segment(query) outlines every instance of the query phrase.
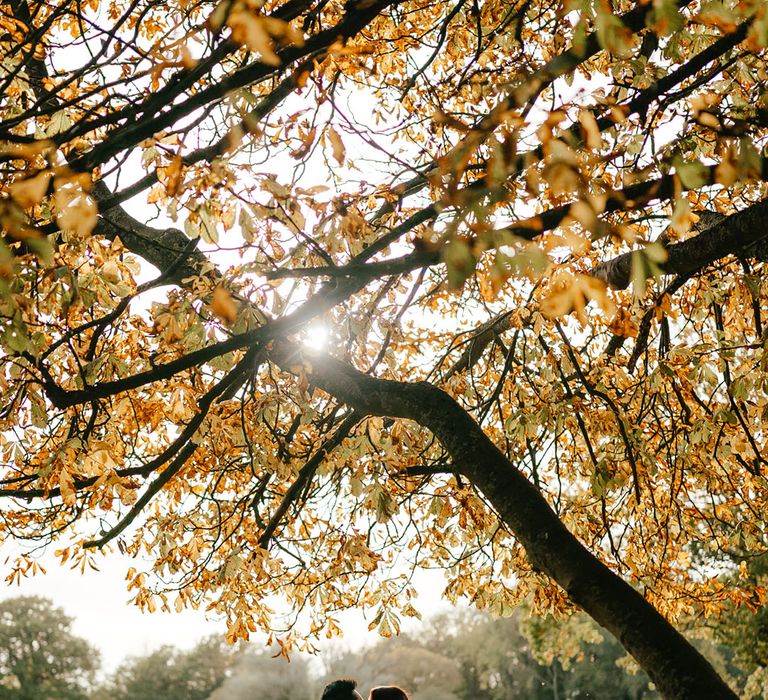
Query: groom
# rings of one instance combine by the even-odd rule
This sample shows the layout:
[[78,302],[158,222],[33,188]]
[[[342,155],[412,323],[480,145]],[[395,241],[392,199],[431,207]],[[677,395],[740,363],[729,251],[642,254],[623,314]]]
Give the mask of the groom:
[[356,681],[349,679],[341,679],[332,682],[326,686],[323,692],[321,700],[363,700],[362,696],[355,690],[357,684]]

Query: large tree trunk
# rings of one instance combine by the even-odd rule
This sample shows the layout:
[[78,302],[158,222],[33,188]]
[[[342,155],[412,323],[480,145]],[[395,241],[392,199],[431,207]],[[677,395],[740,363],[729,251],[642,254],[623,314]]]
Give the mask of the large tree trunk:
[[[411,419],[431,430],[453,458],[456,471],[472,481],[485,495],[524,547],[533,566],[551,577],[566,591],[570,599],[616,637],[648,674],[664,697],[685,700],[714,700],[737,697],[703,656],[635,589],[607,567],[570,533],[540,493],[490,440],[467,412],[445,392],[426,382],[410,384],[372,378],[339,361],[312,356],[307,359],[314,383],[362,413]],[[276,349],[275,358],[284,364],[299,351],[287,342]]]

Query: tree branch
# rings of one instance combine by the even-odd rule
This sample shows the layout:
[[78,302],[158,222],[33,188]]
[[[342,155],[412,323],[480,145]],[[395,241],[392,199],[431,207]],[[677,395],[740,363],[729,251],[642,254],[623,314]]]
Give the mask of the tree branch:
[[[768,213],[768,198],[715,223],[710,218],[708,227],[704,228],[699,234],[685,241],[667,247],[667,260],[657,265],[664,273],[675,274],[685,277],[728,255],[741,255],[748,258],[751,248],[768,236],[768,228],[766,224]],[[598,265],[591,271],[591,275],[603,281],[614,289],[624,289],[629,286],[634,252],[630,252]]]
[[[261,347],[257,345],[251,348],[231,372],[198,401],[198,413],[177,438],[171,447],[178,450],[169,465],[147,488],[144,493],[121,520],[99,538],[84,543],[83,548],[94,548],[101,547],[125,530],[138,516],[155,495],[179,472],[198,448],[198,444],[191,440],[194,434],[200,426],[215,399],[232,389],[237,382],[241,383],[256,370],[264,353]],[[163,454],[171,452],[170,446]]]
[[287,490],[259,537],[258,546],[263,549],[267,549],[271,540],[291,505],[297,500],[304,489],[311,481],[326,456],[342,442],[354,427],[363,417],[354,411],[344,419],[331,436],[327,438],[300,470],[295,480]]
[[[617,637],[652,678],[664,696],[680,698],[726,698],[732,700],[736,697],[703,657],[633,588],[610,570],[570,533],[534,485],[501,453],[467,412],[448,394],[427,382],[409,383],[373,378],[338,360],[304,353],[294,344],[283,342],[273,344],[269,357],[289,371],[298,360],[309,374],[313,383],[362,414],[406,418],[431,430],[451,456],[456,470],[479,488],[524,547],[533,566],[550,576],[566,591],[570,599]],[[679,677],[680,669],[685,669],[686,678]]]

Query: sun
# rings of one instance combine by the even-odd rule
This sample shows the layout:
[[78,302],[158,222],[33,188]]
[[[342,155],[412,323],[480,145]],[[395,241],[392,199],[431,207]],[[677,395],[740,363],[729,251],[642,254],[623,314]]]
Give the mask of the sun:
[[305,348],[316,351],[321,351],[327,349],[330,334],[328,328],[325,324],[319,323],[308,327],[303,337],[302,343]]

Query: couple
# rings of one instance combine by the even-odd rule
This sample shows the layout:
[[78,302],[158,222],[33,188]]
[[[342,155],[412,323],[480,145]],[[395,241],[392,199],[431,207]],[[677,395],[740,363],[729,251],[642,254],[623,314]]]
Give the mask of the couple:
[[[345,679],[341,679],[328,684],[325,688],[321,700],[363,700],[362,696],[355,690],[357,683],[353,680]],[[381,686],[370,691],[369,700],[409,700],[408,696],[401,688],[394,686]]]

